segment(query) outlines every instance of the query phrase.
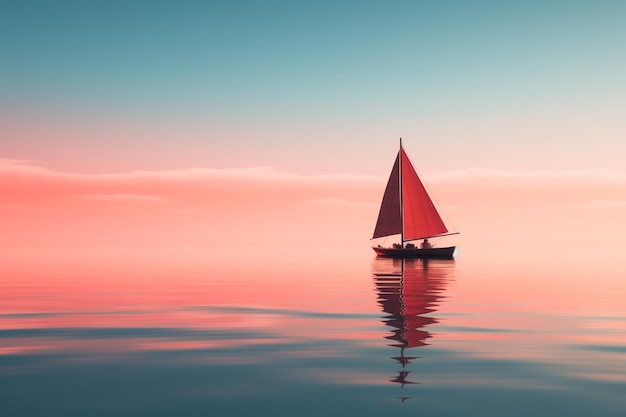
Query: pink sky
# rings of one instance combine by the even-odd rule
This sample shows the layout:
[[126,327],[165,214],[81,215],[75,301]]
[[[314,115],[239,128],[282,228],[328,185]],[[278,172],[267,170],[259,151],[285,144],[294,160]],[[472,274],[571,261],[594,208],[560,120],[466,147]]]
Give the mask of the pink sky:
[[[0,237],[0,245],[53,244],[195,244],[210,245],[230,243],[264,244],[369,244],[386,178],[361,175],[308,175],[294,174],[269,167],[234,169],[189,169],[127,172],[106,174],[76,174],[49,169],[34,162],[0,159],[0,224],[4,232]],[[623,220],[626,210],[626,174],[620,171],[602,170],[512,172],[480,169],[471,169],[432,174],[424,178],[428,188],[454,228],[462,233],[459,239],[471,243],[489,242],[554,243],[621,242],[626,229]]]

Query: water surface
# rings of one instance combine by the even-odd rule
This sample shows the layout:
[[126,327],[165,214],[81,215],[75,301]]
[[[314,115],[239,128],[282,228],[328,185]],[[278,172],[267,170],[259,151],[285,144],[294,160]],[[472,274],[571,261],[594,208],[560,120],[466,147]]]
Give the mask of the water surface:
[[242,252],[236,248],[194,247],[37,247],[5,248],[0,266],[0,393],[4,416],[163,415],[332,415],[525,416],[623,416],[626,411],[626,291],[625,268],[617,254],[583,246],[534,248],[464,245],[454,261],[376,259],[367,247],[283,247]]

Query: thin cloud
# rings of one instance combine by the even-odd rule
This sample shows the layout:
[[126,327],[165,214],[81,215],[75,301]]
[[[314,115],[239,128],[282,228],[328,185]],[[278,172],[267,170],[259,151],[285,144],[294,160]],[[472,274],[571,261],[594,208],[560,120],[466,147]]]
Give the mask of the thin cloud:
[[79,198],[91,200],[118,201],[129,201],[152,202],[161,202],[169,200],[164,197],[156,195],[129,194],[128,194],[86,194],[76,196]]
[[626,208],[626,200],[592,200],[592,201],[569,205],[567,206],[563,206],[563,208],[586,209],[592,209],[605,208],[609,209],[616,208]]
[[52,171],[37,165],[35,161],[28,160],[8,159],[4,158],[0,158],[0,174],[11,174],[34,175],[55,175],[54,171]]
[[374,208],[378,206],[378,204],[373,202],[355,201],[345,199],[341,198],[321,198],[310,200],[314,204],[332,206],[348,207],[353,208]]
[[[235,168],[191,168],[149,171],[145,170],[121,173],[83,174],[62,172],[43,167],[31,160],[0,159],[0,176],[6,175],[24,177],[43,177],[52,180],[81,183],[132,183],[136,182],[177,183],[199,182],[206,184],[219,182],[230,183],[257,183],[315,185],[333,185],[348,184],[367,187],[383,184],[387,178],[382,176],[346,174],[305,175],[289,173],[270,166]],[[426,177],[428,183],[466,183],[470,182],[489,183],[505,183],[510,185],[552,183],[576,185],[605,184],[626,184],[626,172],[603,169],[514,171],[480,168],[470,168],[429,175]]]
[[0,174],[18,175],[26,177],[45,177],[52,179],[81,182],[87,181],[102,182],[124,182],[145,181],[164,182],[215,181],[219,180],[228,181],[258,182],[315,184],[350,183],[367,185],[382,183],[386,178],[376,176],[351,174],[302,175],[284,172],[274,167],[265,166],[237,168],[190,168],[169,170],[147,171],[146,170],[120,173],[86,174],[69,173],[52,170],[38,165],[34,161],[6,159],[0,159]]
[[[133,202],[178,202],[183,209],[206,205],[240,204],[244,200],[263,202],[284,199],[290,203],[300,202],[315,205],[360,208],[378,207],[386,178],[374,176],[345,174],[315,175],[292,174],[272,167],[224,168],[199,168],[102,174],[80,174],[55,171],[26,160],[0,159],[0,204],[18,206],[60,205],[79,200]],[[577,202],[588,200],[592,207],[619,207],[625,199],[626,173],[602,169],[536,171],[520,172],[474,168],[429,176],[425,183],[437,186],[436,196],[447,196],[441,201],[445,210],[469,208],[474,206],[505,207],[512,206],[529,208],[536,204],[546,207],[582,206]]]
[[626,173],[618,171],[603,169],[557,170],[544,170],[517,172],[513,171],[487,169],[481,168],[468,168],[470,169],[456,170],[429,176],[429,180],[441,182],[472,182],[481,181],[496,182],[505,181],[512,184],[519,183],[556,182],[593,183],[602,183],[609,184],[626,183]]

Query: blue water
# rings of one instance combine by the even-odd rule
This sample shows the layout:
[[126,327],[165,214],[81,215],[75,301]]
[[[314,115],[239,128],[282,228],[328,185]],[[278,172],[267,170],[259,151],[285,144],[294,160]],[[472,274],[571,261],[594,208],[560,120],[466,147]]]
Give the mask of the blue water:
[[[102,257],[98,250],[66,249],[63,255],[25,249],[14,252],[1,271],[0,344],[0,397],[3,416],[215,415],[332,416],[356,415],[499,416],[624,416],[626,412],[626,309],[621,306],[624,287],[619,262],[604,259],[586,260],[564,253],[529,265],[517,257],[489,264],[486,248],[464,248],[455,261],[403,262],[378,259],[357,247],[344,259],[307,247],[307,255],[271,253],[236,261],[238,255],[205,257],[202,249],[169,251],[160,249],[158,262],[144,250],[111,251]],[[42,268],[25,261],[35,255]]]

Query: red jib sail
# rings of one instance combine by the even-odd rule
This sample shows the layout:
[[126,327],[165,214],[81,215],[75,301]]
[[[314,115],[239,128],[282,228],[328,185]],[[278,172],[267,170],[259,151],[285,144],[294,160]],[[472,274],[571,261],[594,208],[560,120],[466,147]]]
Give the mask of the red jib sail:
[[401,147],[392,170],[383,198],[373,238],[403,233],[403,240],[412,240],[444,234],[449,231],[446,227],[418,176],[403,148]]

